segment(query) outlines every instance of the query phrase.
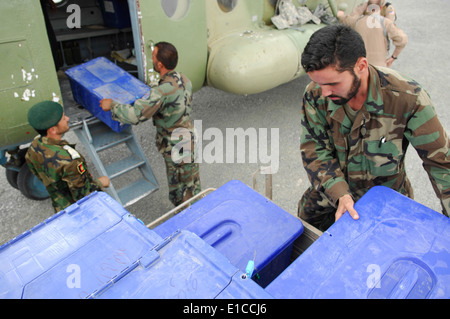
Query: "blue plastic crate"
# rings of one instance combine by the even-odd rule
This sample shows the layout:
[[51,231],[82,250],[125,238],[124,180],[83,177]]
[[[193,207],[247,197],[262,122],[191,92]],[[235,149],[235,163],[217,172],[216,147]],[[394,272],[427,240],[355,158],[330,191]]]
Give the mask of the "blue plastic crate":
[[177,215],[171,218],[153,230],[162,237],[166,237],[180,229],[186,229],[196,234],[220,252],[242,271],[246,273],[246,268],[249,261],[254,261],[256,269],[252,278],[263,287],[269,283],[289,265],[293,243],[303,232],[303,226],[300,220],[285,211],[266,198],[239,181],[230,181]]
[[69,78],[74,100],[85,108],[93,115],[105,123],[115,132],[119,132],[128,126],[112,119],[110,112],[104,112],[99,105],[102,98],[110,98],[123,104],[133,104],[136,100],[149,94],[151,88],[146,85],[104,57],[99,57],[83,64],[74,67],[69,69],[65,72]]
[[167,238],[163,243],[145,255],[119,277],[105,284],[103,289],[90,296],[91,298],[106,299],[138,299],[142,298],[161,299],[187,299],[200,299],[233,298],[237,299],[248,298],[269,299],[271,296],[234,266],[222,255],[193,233],[186,231],[180,231]]
[[0,247],[0,298],[85,298],[104,286],[105,283],[118,276],[136,261],[163,241],[161,237],[149,229],[140,221],[134,217],[106,193],[96,192],[86,197],[21,235]]
[[277,278],[265,289],[276,298],[394,298],[413,298],[417,299],[434,298],[450,298],[450,219],[386,187],[378,186],[371,189],[354,206],[361,218],[355,222],[347,213],[333,225]]

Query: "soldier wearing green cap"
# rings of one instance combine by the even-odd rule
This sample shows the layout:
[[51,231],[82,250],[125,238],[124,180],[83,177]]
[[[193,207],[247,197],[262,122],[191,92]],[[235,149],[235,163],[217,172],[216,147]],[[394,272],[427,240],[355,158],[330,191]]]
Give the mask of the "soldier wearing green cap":
[[[112,118],[123,123],[136,125],[152,118],[157,130],[156,140],[158,149],[163,155],[165,161],[169,190],[169,199],[176,207],[201,191],[198,163],[194,162],[194,127],[190,117],[192,94],[192,85],[190,80],[183,74],[174,70],[178,61],[178,54],[176,49],[172,44],[165,42],[158,42],[153,52],[153,67],[159,73],[161,78],[158,85],[152,88],[148,97],[136,100],[133,105],[127,104],[121,104],[111,99],[104,99],[100,101],[100,107],[105,111],[111,111]],[[172,139],[172,134],[176,135],[178,128],[190,133],[190,138]]]
[[48,101],[44,101],[36,104],[29,110],[28,115],[29,124],[40,134],[32,142],[25,156],[27,164],[30,169],[44,184],[50,196],[55,212],[62,210],[87,195],[95,191],[100,191],[105,187],[109,187],[109,179],[103,176],[96,180],[91,175],[86,165],[86,162],[82,155],[75,150],[75,146],[62,139],[63,134],[69,130],[69,119],[64,113],[62,106],[56,102]]

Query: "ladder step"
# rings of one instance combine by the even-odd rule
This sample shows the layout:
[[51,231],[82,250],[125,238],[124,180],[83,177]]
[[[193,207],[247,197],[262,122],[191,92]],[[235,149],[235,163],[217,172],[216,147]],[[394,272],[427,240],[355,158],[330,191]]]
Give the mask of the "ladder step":
[[106,171],[110,179],[112,179],[128,172],[145,164],[145,161],[137,156],[133,154],[133,155],[110,164],[107,166],[105,166]]
[[[130,173],[128,180],[132,179],[136,177],[136,173],[140,173],[140,179],[130,183],[119,190],[114,183],[123,184],[116,180],[112,182],[107,192],[121,204],[125,207],[134,203],[158,189],[158,183],[148,162],[144,153],[135,137],[131,127],[125,128],[119,133],[112,131],[107,125],[100,121],[91,121],[83,120],[83,123],[75,129],[75,133],[86,149],[98,172],[103,175],[107,175],[110,179],[121,176],[125,177]],[[106,166],[99,154],[100,151],[110,148],[119,144],[123,144],[129,151],[125,150],[128,157],[121,159],[114,163],[108,158]],[[139,172],[134,171],[139,167]]]
[[104,150],[115,146],[125,142],[131,139],[133,137],[129,135],[123,135],[120,133],[114,133],[114,135],[112,134],[100,136],[96,136],[93,141],[93,145],[96,151],[99,152]]
[[115,132],[105,125],[101,123],[97,123],[90,126],[90,134],[92,137],[92,144],[95,150],[99,152],[125,142],[133,138],[133,135],[127,130],[122,131],[118,133]]
[[132,204],[136,202],[140,199],[146,196],[152,192],[158,190],[158,185],[153,184],[146,180],[147,179],[142,178],[132,183],[121,189],[117,193],[119,198],[123,206],[127,206]]

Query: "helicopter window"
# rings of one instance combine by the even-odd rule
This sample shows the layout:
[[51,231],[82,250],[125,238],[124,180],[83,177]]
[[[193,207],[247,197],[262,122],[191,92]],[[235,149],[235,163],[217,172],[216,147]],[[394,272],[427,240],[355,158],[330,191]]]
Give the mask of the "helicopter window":
[[185,17],[190,7],[190,0],[161,0],[161,5],[166,15],[170,18],[175,20],[179,20]]
[[62,7],[69,1],[67,0],[53,0],[53,4],[54,3],[56,7]]
[[217,0],[220,8],[221,8],[221,10],[225,12],[229,12],[233,10],[234,9],[236,5],[238,0]]

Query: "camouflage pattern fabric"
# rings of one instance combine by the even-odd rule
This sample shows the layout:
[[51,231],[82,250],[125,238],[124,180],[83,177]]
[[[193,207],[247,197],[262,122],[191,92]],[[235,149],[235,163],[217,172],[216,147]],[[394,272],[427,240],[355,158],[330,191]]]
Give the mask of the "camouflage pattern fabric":
[[171,155],[164,154],[164,160],[165,160],[168,183],[169,191],[169,200],[176,206],[177,206],[196,195],[201,191],[199,168],[199,164],[194,162],[186,163],[175,163],[172,159]]
[[37,136],[32,142],[26,154],[25,158],[29,168],[44,184],[50,196],[55,212],[62,210],[91,193],[95,191],[102,191],[102,186],[100,181],[94,180],[87,167],[85,159],[75,150],[74,146],[63,140],[59,141],[46,137]]
[[123,123],[136,125],[153,117],[153,122],[157,130],[156,140],[158,149],[160,153],[170,152],[173,146],[183,139],[171,140],[171,135],[174,130],[178,128],[183,128],[193,133],[194,129],[190,116],[192,110],[191,106],[192,96],[192,85],[189,79],[179,72],[172,71],[164,75],[164,76],[159,82],[159,86],[152,88],[149,96],[135,101],[134,106],[113,102],[111,112],[112,118]]
[[311,21],[312,21],[316,24],[320,24],[320,19],[311,12],[308,7],[297,7],[298,19],[299,24],[303,25]]
[[299,16],[294,4],[293,5],[292,0],[279,0],[277,3],[276,12],[278,12],[277,16],[272,17],[272,21],[278,29],[284,29],[292,25],[295,25],[299,23],[298,20]]
[[368,98],[352,124],[343,107],[335,104],[329,99],[323,97],[320,87],[314,82],[310,83],[305,90],[301,119],[302,128],[300,149],[305,169],[312,185],[305,193],[299,203],[299,216],[305,220],[317,220],[319,215],[325,216],[335,209],[338,199],[345,194],[351,194],[355,202],[372,187],[378,185],[384,185],[412,198],[413,191],[405,170],[405,156],[408,145],[412,144],[423,162],[423,166],[429,176],[434,190],[442,205],[443,212],[447,217],[450,212],[450,139],[439,121],[429,96],[419,84],[388,68],[376,67],[369,65],[369,85]]
[[[190,116],[192,109],[191,105],[192,99],[192,84],[190,80],[181,73],[174,71],[170,71],[161,78],[158,86],[152,88],[148,97],[136,100],[134,106],[113,102],[111,110],[112,118],[123,123],[136,125],[153,117],[153,122],[157,130],[156,140],[156,144],[160,153],[162,153],[166,161],[167,175],[169,186],[170,200],[177,206],[182,198],[185,200],[200,192],[200,184],[198,164],[194,163],[193,147],[184,147],[182,143],[186,143],[186,139],[194,144],[194,127]],[[179,163],[174,163],[171,157],[172,151],[175,147],[184,149],[182,158],[191,157],[191,160],[183,160]],[[184,132],[188,132],[191,136],[187,138],[172,138],[172,134],[176,137],[177,134],[173,134],[178,128]]]
[[312,12],[306,7],[300,7],[296,8],[292,1],[293,0],[281,0],[277,2],[276,15],[271,18],[272,23],[279,29],[284,29],[288,28],[292,26],[301,25],[305,24],[312,20],[314,23],[319,24],[320,20],[318,17],[314,16]]
[[335,214],[337,206],[327,198],[325,194],[317,190],[310,186],[305,192],[300,200],[298,205],[299,209],[298,212],[298,216],[313,226],[322,231],[326,230],[334,223],[335,219]]
[[292,0],[281,0],[277,2],[276,12],[278,14],[274,16],[270,19],[277,29],[284,29],[303,25],[312,21],[313,23],[317,24],[324,23],[329,24],[337,22],[337,19],[331,16],[327,13],[326,8],[323,4],[319,3],[313,13],[307,6],[301,6],[297,7],[293,4]]

